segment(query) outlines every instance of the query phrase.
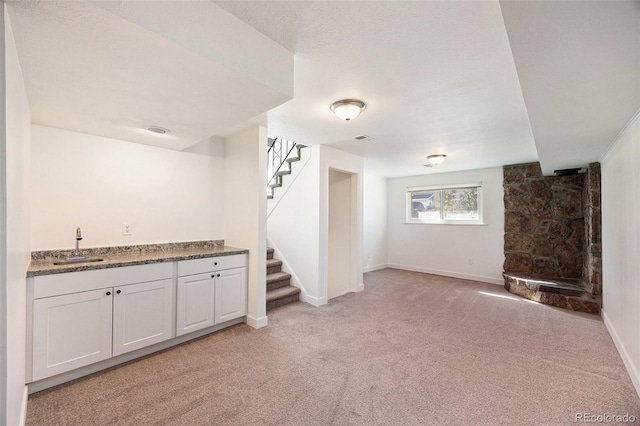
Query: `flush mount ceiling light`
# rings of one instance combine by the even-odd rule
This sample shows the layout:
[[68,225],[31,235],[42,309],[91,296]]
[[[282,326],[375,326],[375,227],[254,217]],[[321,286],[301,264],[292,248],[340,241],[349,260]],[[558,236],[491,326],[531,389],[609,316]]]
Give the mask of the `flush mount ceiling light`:
[[334,102],[330,107],[331,111],[333,111],[337,117],[345,121],[349,121],[355,118],[366,108],[366,104],[360,100],[350,99],[345,99]]
[[169,132],[169,130],[164,128],[155,126],[152,126],[147,128],[148,131],[154,133],[162,135],[170,133]]
[[446,155],[442,154],[437,154],[433,155],[430,155],[426,157],[428,161],[430,164],[435,166],[440,164],[446,159]]

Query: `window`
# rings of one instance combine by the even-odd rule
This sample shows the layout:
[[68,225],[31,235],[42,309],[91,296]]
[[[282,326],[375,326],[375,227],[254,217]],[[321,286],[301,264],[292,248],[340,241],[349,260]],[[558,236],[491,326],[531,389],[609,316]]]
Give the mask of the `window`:
[[471,224],[482,224],[481,184],[473,184],[407,188],[407,222],[412,223]]

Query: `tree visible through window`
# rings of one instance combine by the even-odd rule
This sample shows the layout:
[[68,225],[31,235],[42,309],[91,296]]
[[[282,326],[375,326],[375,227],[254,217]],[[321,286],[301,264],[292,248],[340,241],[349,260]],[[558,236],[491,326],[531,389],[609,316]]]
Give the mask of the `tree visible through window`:
[[408,196],[407,217],[408,222],[427,223],[445,223],[450,222],[454,223],[467,222],[472,223],[481,221],[480,198],[481,185],[477,184],[455,187],[446,187],[436,188],[432,187],[424,188],[409,188],[407,191]]

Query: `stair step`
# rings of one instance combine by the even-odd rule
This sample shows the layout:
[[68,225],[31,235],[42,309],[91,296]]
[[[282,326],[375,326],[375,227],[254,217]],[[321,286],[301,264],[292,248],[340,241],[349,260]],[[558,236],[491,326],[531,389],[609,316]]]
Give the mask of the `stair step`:
[[299,300],[300,289],[292,286],[284,287],[268,291],[267,292],[267,304],[266,309],[268,310],[288,304]]
[[282,272],[277,272],[279,273],[268,274],[266,278],[267,284],[274,282],[292,278],[290,277],[292,276],[288,273]]
[[282,171],[278,171],[277,174],[279,176],[287,175],[291,174],[291,170],[280,170]]
[[273,259],[274,251],[274,249],[269,247],[267,247],[267,260],[272,259]]
[[267,291],[267,302],[278,299],[284,297],[296,294],[296,295],[300,293],[300,289],[291,285],[273,290]]
[[281,272],[282,261],[277,259],[267,259],[267,275],[275,273]]
[[267,259],[267,268],[269,268],[275,266],[281,266],[283,262],[281,260],[270,258],[272,259]]
[[286,159],[286,162],[290,163],[300,161],[300,158],[298,157],[291,157],[291,156]]
[[269,187],[272,188],[277,188],[283,186],[281,185],[283,184],[275,182],[277,183],[275,183],[269,184]]
[[289,286],[290,284],[291,275],[287,273],[281,272],[272,273],[267,275],[266,286],[268,291],[274,290],[282,287]]

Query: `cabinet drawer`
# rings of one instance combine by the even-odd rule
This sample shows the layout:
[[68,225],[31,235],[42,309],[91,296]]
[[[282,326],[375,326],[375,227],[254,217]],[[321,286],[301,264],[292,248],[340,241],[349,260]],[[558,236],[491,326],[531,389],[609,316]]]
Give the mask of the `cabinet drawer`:
[[246,254],[222,256],[182,261],[179,261],[177,267],[177,276],[184,276],[205,273],[213,271],[235,268],[246,266]]
[[131,266],[74,272],[34,277],[34,299],[72,293],[81,292],[110,287],[173,278],[173,262],[162,263]]

